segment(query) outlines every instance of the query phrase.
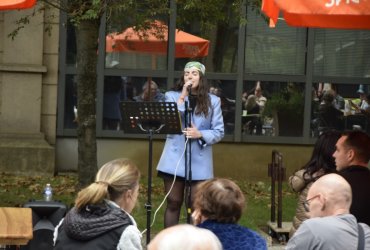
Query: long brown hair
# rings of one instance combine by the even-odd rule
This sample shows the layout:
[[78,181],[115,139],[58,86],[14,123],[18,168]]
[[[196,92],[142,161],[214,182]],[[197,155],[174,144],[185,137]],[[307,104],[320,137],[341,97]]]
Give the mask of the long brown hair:
[[[199,72],[200,76],[199,81],[198,90],[196,98],[196,102],[197,104],[195,110],[195,114],[198,115],[203,114],[206,118],[209,114],[209,110],[211,107],[211,103],[209,95],[209,87],[207,81],[201,72]],[[184,73],[182,76],[173,89],[173,90],[177,91],[181,91],[185,83],[184,80]]]

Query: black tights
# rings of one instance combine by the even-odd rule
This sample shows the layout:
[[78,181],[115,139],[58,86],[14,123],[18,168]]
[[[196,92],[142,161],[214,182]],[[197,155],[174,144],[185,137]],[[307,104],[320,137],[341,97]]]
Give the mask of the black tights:
[[[184,200],[184,195],[185,184],[184,180],[176,180],[170,194],[168,195],[167,200],[167,205],[164,216],[164,226],[165,228],[178,224],[181,210],[182,204]],[[164,183],[165,193],[167,194],[170,189],[171,185],[172,185],[173,179],[170,179],[164,178]],[[191,204],[193,199],[197,182],[192,182],[191,187]]]

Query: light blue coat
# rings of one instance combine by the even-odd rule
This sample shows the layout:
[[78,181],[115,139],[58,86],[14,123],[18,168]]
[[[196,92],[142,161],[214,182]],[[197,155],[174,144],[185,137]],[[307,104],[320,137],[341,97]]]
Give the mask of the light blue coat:
[[[220,98],[210,93],[211,107],[207,118],[202,115],[196,115],[195,112],[192,116],[192,122],[197,129],[201,132],[202,138],[206,144],[202,145],[201,141],[197,139],[191,140],[191,156],[192,180],[204,180],[213,178],[213,164],[212,145],[220,141],[224,135],[224,126],[221,108],[221,102]],[[182,134],[169,134],[167,137],[163,152],[157,167],[157,170],[170,174],[185,177],[185,155],[183,155],[185,148],[185,136]],[[170,91],[165,94],[166,98],[166,102],[177,102],[181,93],[174,91]],[[184,129],[185,102],[177,107],[181,115],[182,127]],[[175,169],[178,164],[177,170]]]

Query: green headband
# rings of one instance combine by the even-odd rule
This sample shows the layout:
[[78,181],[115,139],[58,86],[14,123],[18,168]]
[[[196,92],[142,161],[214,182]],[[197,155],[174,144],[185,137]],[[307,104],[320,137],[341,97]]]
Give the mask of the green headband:
[[204,76],[205,74],[205,67],[204,65],[200,63],[195,61],[190,61],[192,62],[188,62],[185,66],[184,70],[187,69],[194,67],[198,69],[196,70],[199,70]]

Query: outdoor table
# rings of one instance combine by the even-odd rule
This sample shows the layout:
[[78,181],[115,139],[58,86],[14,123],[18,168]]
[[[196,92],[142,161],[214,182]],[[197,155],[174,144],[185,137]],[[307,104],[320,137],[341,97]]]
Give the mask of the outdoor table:
[[33,238],[32,217],[32,212],[31,208],[4,207],[0,207],[0,245],[27,245],[28,241]]

